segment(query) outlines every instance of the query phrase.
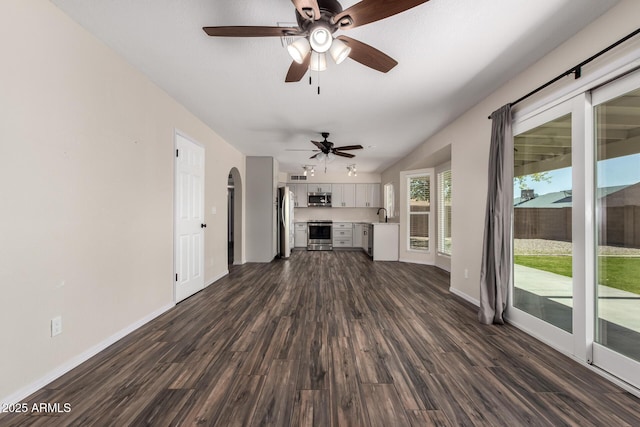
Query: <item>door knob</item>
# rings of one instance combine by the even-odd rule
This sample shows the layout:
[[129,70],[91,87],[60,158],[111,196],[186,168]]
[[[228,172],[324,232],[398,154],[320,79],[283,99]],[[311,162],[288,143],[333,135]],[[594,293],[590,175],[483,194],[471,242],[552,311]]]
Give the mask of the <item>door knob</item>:
[[201,223],[201,228],[206,228],[207,226],[207,225],[203,223],[202,225]]

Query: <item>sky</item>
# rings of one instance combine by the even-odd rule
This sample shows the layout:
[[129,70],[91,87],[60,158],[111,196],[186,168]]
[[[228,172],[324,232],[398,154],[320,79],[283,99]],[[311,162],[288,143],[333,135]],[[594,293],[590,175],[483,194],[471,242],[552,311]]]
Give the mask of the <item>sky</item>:
[[[630,185],[640,182],[640,154],[635,154],[624,156],[605,160],[598,162],[597,177],[598,175],[598,187],[606,187],[622,185]],[[552,179],[549,183],[545,182],[535,182],[527,180],[528,188],[533,189],[537,195],[541,195],[559,191],[571,190],[571,168],[564,168],[548,172],[548,176]],[[514,197],[520,197],[520,189],[517,183],[514,186]]]

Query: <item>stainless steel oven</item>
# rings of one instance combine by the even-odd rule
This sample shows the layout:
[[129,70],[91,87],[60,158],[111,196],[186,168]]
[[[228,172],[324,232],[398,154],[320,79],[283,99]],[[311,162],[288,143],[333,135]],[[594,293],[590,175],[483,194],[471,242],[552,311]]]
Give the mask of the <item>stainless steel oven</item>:
[[332,221],[328,220],[315,220],[307,222],[308,232],[308,241],[307,250],[332,250],[332,227],[333,229]]

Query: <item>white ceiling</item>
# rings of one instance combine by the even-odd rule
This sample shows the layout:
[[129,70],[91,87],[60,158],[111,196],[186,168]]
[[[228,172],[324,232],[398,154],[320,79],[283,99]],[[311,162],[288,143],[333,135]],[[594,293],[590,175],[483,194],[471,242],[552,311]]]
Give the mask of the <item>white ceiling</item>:
[[[365,146],[353,160],[338,158],[328,168],[338,170],[355,161],[360,172],[381,172],[404,156],[454,119],[614,5],[619,0],[432,0],[401,14],[342,33],[379,49],[398,61],[399,65],[385,75],[349,59],[340,65],[330,64],[327,71],[313,74],[313,86],[309,85],[308,74],[299,83],[283,83],[291,61],[279,38],[216,38],[207,36],[202,30],[203,26],[238,25],[273,25],[296,22],[294,6],[289,0],[52,0],[56,5],[125,58],[207,124],[228,142],[247,155],[272,156],[279,160],[282,171],[301,171],[301,165],[315,163],[307,159],[314,153],[288,150],[313,149],[310,139],[321,140],[320,132],[329,131],[336,146],[358,144]],[[345,9],[358,1],[344,0],[340,3]],[[319,81],[321,94],[316,94]]]

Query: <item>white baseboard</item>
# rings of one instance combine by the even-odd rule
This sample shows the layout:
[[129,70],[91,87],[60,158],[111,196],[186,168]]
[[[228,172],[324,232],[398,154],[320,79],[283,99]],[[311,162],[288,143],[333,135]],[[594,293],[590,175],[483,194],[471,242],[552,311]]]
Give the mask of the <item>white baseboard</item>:
[[0,399],[0,404],[14,404],[20,402],[24,399],[81,364],[124,337],[169,310],[176,305],[172,303],[159,308],[146,316],[121,330],[99,343],[71,359],[49,372],[39,379],[9,395]]
[[450,286],[449,290],[451,293],[478,307],[480,306],[480,301],[462,292],[455,288],[451,287]]
[[209,286],[229,274],[229,269],[225,270],[208,281],[208,283],[205,287],[205,288]]
[[422,265],[426,265],[435,266],[434,262],[430,261],[425,261],[412,259],[400,258],[399,261],[400,262],[417,264]]

